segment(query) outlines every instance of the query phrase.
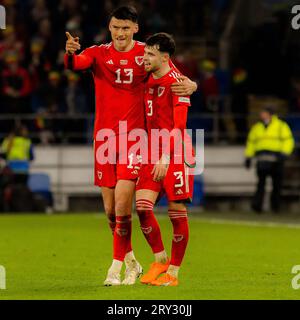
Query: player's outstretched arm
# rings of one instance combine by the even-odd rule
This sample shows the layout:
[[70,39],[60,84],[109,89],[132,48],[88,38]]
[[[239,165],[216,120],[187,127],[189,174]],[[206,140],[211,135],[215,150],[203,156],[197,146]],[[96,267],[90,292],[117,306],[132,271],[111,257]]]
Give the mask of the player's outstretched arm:
[[185,76],[181,76],[179,77],[178,78],[179,82],[176,82],[172,84],[171,88],[174,94],[181,96],[188,96],[195,92],[197,89],[197,83],[189,79],[189,78]]
[[81,46],[79,42],[79,37],[74,37],[68,32],[66,32],[67,39],[65,48],[66,52],[64,59],[65,67],[70,69],[77,70],[88,69],[86,68],[92,67],[91,66],[93,62],[93,58],[89,55],[87,51],[85,51],[79,55],[75,55],[75,52],[81,49]]

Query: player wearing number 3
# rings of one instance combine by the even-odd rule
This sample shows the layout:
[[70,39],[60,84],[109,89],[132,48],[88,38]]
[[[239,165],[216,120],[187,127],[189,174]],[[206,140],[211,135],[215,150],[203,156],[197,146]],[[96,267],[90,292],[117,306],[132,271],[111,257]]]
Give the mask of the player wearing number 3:
[[[193,178],[192,169],[194,161],[194,156],[190,137],[185,133],[188,108],[190,104],[190,96],[180,97],[175,95],[171,90],[171,85],[177,82],[180,75],[169,63],[170,57],[175,51],[175,43],[172,37],[165,33],[159,33],[147,38],[144,57],[145,70],[150,73],[146,86],[145,99],[149,153],[149,163],[142,165],[139,179],[136,185],[136,207],[141,223],[142,230],[155,256],[155,260],[150,269],[141,279],[141,283],[162,286],[176,286],[178,282],[178,272],[184,256],[189,236],[187,213],[185,202],[191,201],[193,190]],[[159,227],[153,216],[153,207],[158,198],[162,193],[166,193],[169,202],[168,211],[173,227],[173,237],[171,253],[171,259],[169,260],[163,246]],[[163,133],[160,141],[153,142],[157,137],[157,130]],[[159,147],[155,148],[158,143]]]
[[[112,38],[112,42],[98,46],[93,46],[86,49],[78,55],[74,55],[76,51],[81,49],[79,38],[74,38],[67,32],[65,63],[66,67],[76,70],[91,69],[94,77],[96,107],[94,128],[95,184],[101,188],[105,211],[113,234],[113,262],[108,271],[104,285],[121,285],[120,273],[124,259],[126,266],[124,284],[133,284],[142,272],[142,268],[135,258],[131,245],[131,214],[136,180],[139,174],[140,162],[138,155],[133,159],[129,157],[128,152],[133,142],[128,141],[127,146],[118,144],[118,136],[139,128],[143,129],[145,120],[143,102],[145,81],[147,77],[143,64],[144,44],[133,40],[133,36],[138,32],[137,13],[133,7],[124,6],[115,10],[109,18],[109,28]],[[97,154],[105,142],[98,134],[103,128],[117,136],[116,157],[116,163],[100,163]],[[196,91],[197,85],[185,77],[182,82],[173,88],[180,95]],[[120,132],[119,127],[119,121],[127,121],[126,129]],[[124,164],[124,159],[131,162]]]

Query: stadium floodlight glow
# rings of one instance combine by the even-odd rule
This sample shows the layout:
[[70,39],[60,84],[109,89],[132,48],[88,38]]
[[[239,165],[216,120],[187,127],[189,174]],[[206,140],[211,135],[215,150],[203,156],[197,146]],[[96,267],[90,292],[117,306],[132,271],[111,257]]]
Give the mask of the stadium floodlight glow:
[[6,11],[4,6],[0,5],[0,29],[6,29]]
[[6,288],[6,271],[4,266],[0,265],[0,290],[5,290]]

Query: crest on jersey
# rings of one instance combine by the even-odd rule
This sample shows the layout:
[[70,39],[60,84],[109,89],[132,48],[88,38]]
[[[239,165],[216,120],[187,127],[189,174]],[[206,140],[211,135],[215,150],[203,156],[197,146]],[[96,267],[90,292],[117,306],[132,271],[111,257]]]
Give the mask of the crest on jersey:
[[163,94],[165,90],[165,87],[158,87],[158,97],[161,97]]
[[120,60],[120,65],[127,65],[128,64],[128,60]]
[[149,88],[149,94],[153,95],[154,93],[154,89],[153,88]]
[[144,61],[143,60],[143,56],[137,56],[135,57],[135,61],[140,67],[142,65]]
[[101,171],[97,171],[98,179],[101,180],[102,178],[102,172]]

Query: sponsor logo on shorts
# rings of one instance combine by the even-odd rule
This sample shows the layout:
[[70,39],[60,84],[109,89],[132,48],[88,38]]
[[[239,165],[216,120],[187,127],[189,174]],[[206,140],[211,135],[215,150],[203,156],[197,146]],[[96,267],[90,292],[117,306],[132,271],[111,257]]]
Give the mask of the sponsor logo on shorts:
[[152,227],[151,226],[149,227],[144,227],[146,228],[142,227],[141,228],[141,229],[144,234],[148,234],[152,232]]
[[176,191],[176,195],[182,195],[183,193],[184,192],[180,189]]
[[174,242],[177,242],[175,243],[182,241],[184,237],[183,235],[175,234],[173,237]]

